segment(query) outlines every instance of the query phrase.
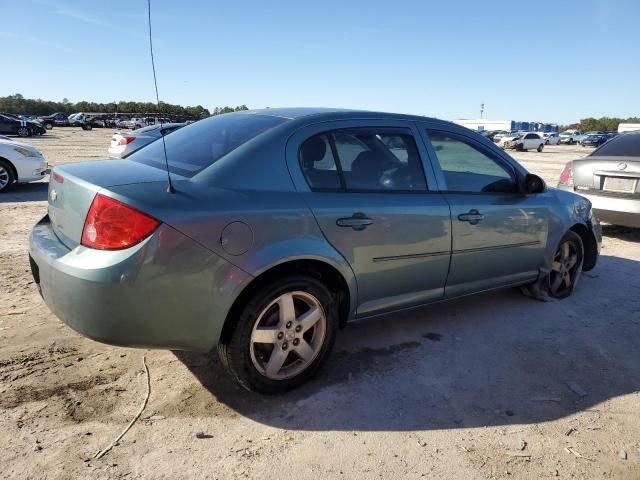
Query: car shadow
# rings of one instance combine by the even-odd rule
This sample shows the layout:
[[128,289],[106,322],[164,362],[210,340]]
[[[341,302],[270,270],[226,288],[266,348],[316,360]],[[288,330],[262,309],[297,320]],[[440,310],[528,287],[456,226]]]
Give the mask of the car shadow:
[[640,311],[640,262],[604,255],[596,270],[585,274],[577,290],[569,300],[542,302],[528,299],[515,290],[486,294],[351,324],[339,334],[334,352],[323,369],[315,379],[296,390],[279,396],[265,396],[245,391],[231,380],[214,354],[173,352],[207,391],[208,400],[188,409],[190,415],[211,415],[212,401],[221,403],[233,411],[260,423],[285,429],[312,430],[408,431],[414,430],[493,426],[550,421],[586,410],[597,412],[600,402],[640,390],[640,316],[631,317],[628,312]]
[[48,182],[39,181],[32,183],[15,185],[6,192],[0,195],[0,203],[18,203],[23,202],[46,201],[48,193]]

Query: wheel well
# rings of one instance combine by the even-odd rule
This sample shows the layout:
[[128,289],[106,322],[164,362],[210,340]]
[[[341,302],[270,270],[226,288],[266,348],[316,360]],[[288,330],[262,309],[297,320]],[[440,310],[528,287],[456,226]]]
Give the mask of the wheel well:
[[18,183],[18,176],[16,167],[14,166],[12,162],[7,159],[3,157],[0,157],[0,161],[2,161],[8,164],[8,165],[11,169],[16,183],[17,181]]
[[338,308],[341,328],[346,325],[350,307],[350,294],[348,286],[344,278],[338,270],[326,263],[316,260],[305,259],[286,262],[271,268],[252,280],[234,302],[224,322],[220,340],[225,341],[229,340],[235,328],[235,323],[234,319],[238,317],[242,308],[256,292],[265,285],[277,278],[289,275],[300,274],[310,275],[323,282],[332,293],[338,304]]
[[575,224],[570,230],[576,233],[581,237],[584,247],[584,253],[583,270],[588,271],[594,268],[597,258],[597,245],[596,240],[587,227],[582,224]]

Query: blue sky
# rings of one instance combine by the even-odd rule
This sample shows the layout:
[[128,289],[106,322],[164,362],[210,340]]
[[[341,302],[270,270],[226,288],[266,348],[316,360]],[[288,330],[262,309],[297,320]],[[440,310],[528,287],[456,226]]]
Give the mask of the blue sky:
[[[450,0],[437,2],[397,0],[391,3],[372,0],[278,1],[152,0],[154,43],[160,98],[166,102],[207,107],[246,104],[252,108],[287,106],[317,106],[359,108],[427,115],[446,119],[478,117],[480,103],[485,102],[485,118],[528,120],[568,123],[587,116],[640,116],[640,41],[637,34],[640,21],[640,3],[636,0],[531,1],[499,1],[491,2]],[[0,42],[3,46],[0,95],[20,93],[29,98],[110,101],[118,100],[153,101],[154,94],[147,38],[146,0],[107,1],[53,0],[1,1]]]

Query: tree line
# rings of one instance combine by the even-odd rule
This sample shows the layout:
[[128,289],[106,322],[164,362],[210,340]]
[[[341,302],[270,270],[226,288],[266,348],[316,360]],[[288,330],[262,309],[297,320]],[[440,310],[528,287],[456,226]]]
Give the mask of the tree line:
[[197,120],[206,117],[237,111],[248,110],[247,105],[218,107],[214,108],[213,113],[201,105],[193,106],[183,106],[160,102],[160,105],[152,102],[139,102],[123,101],[107,103],[101,103],[82,101],[74,103],[65,98],[61,102],[25,98],[19,94],[0,97],[0,112],[43,116],[58,112],[62,112],[68,115],[79,112],[117,113],[121,112],[142,114],[152,112],[170,116],[186,116]]
[[589,117],[580,120],[579,124],[567,125],[562,125],[559,127],[561,131],[571,128],[578,128],[583,131],[602,131],[613,132],[618,130],[618,125],[621,123],[640,123],[640,117],[630,117],[626,118],[610,117],[603,117],[597,118]]
[[640,117],[619,118],[615,117],[605,117],[597,118],[588,117],[590,118],[581,119],[580,124],[581,130],[586,131],[617,131],[619,123],[640,123]]

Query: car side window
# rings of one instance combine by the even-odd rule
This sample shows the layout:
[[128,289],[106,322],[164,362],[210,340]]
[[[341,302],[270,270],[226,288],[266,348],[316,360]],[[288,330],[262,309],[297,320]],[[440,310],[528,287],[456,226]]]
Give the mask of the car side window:
[[517,192],[517,184],[514,171],[508,164],[488,150],[482,149],[466,139],[462,136],[429,129],[428,134],[447,184],[447,191],[481,193],[512,193]]
[[427,187],[418,150],[410,129],[402,128],[381,128],[377,127],[334,131],[333,135],[336,151],[344,178],[346,189],[353,191],[381,191],[385,192],[402,191],[425,191]]
[[334,157],[327,134],[320,134],[309,138],[301,145],[299,153],[299,161],[303,172],[309,184],[312,189],[341,189],[341,184]]

